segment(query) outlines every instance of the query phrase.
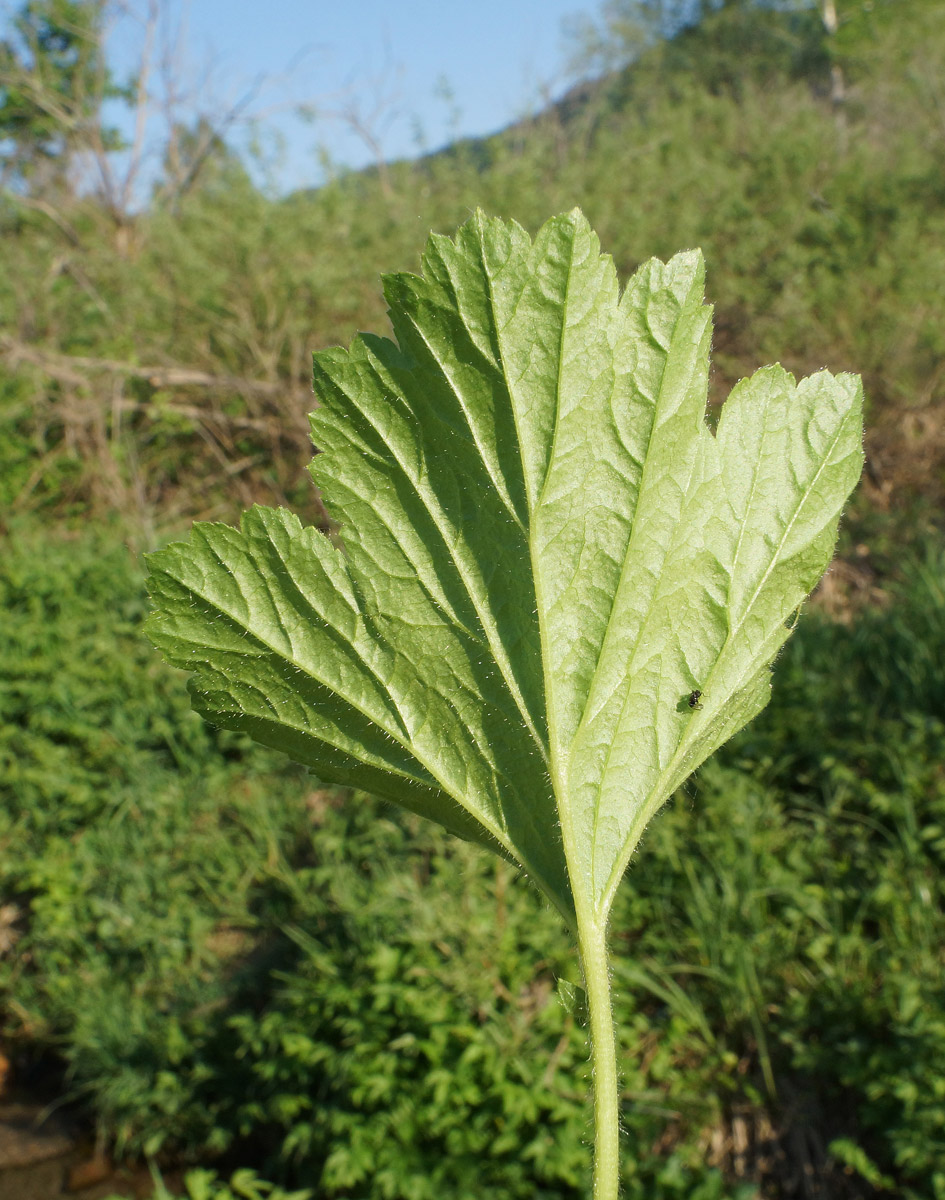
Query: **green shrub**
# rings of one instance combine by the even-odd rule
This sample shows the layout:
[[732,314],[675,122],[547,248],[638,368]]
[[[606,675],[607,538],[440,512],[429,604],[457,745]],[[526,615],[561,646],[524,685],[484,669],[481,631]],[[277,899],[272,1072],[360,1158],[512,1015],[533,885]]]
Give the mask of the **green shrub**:
[[152,1108],[166,1138],[173,1138],[181,1083],[169,1068],[181,1055],[182,1023],[204,1028],[227,992],[221,965],[234,946],[251,946],[259,923],[247,899],[278,849],[297,841],[306,831],[303,776],[270,756],[247,753],[241,739],[216,734],[190,715],[178,677],[157,661],[138,633],[145,606],[140,575],[126,548],[104,531],[47,536],[24,527],[7,535],[0,564],[0,604],[6,613],[0,629],[0,888],[6,907],[8,953],[0,955],[0,987],[6,1036],[60,1046],[77,1092],[90,1094],[100,1122],[119,1143],[132,1138]]
[[[223,1181],[216,1172],[205,1169],[197,1169],[187,1172],[184,1182],[183,1200],[310,1200],[311,1194],[309,1190],[288,1192],[262,1179],[252,1169],[236,1170],[228,1182]],[[153,1200],[174,1200],[174,1197],[157,1175]],[[106,1200],[123,1200],[123,1197],[113,1196]]]

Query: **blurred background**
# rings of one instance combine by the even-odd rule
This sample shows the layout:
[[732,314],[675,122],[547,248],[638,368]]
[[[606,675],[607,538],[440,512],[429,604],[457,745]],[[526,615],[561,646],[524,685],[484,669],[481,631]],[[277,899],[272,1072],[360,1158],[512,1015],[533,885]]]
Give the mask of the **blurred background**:
[[311,351],[387,327],[380,273],[416,269],[429,231],[452,232],[477,206],[536,230],[549,215],[581,205],[624,279],[645,259],[701,245],[716,313],[711,406],[741,377],[774,360],[800,375],[825,367],[862,372],[867,392],[867,469],[843,522],[839,556],[778,663],[771,706],[699,773],[648,832],[613,915],[627,1200],[945,1200],[945,31],[945,0],[485,0],[477,5],[146,0],[6,0],[0,13],[0,1196],[14,1200],[170,1194],[197,1200],[279,1200],[302,1188],[315,1200],[577,1200],[589,1193],[590,1125],[578,970],[556,919],[508,868],[367,797],[325,788],[286,761],[191,715],[184,677],[160,663],[139,630],[147,609],[140,556],[199,519],[234,521],[250,502],[288,505],[312,523],[325,519],[308,475]]

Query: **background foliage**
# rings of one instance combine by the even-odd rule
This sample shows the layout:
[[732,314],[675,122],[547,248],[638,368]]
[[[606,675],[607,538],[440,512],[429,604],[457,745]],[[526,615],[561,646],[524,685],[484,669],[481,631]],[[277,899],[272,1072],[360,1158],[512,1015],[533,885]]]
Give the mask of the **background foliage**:
[[[306,1186],[317,1198],[576,1197],[585,1193],[589,1130],[579,979],[555,918],[507,868],[367,798],[328,791],[284,761],[197,721],[179,676],[158,663],[138,631],[145,607],[136,556],[194,516],[231,518],[250,500],[289,503],[308,521],[325,518],[304,475],[310,350],[385,326],[377,272],[414,267],[429,229],[452,230],[476,204],[535,229],[550,213],[581,204],[624,277],[644,258],[702,244],[717,315],[713,400],[761,362],[863,371],[870,405],[867,476],[848,516],[840,561],[778,663],[772,705],[653,823],[621,894],[613,924],[625,1103],[624,1191],[632,1199],[945,1198],[945,1002],[942,995],[945,826],[945,573],[941,515],[945,489],[945,133],[945,11],[935,0],[841,4],[838,32],[829,34],[818,12],[726,3],[674,36],[624,44],[605,18],[584,46],[586,67],[609,37],[615,71],[584,82],[533,122],[419,161],[335,178],[317,192],[271,197],[211,129],[180,130],[149,203],[133,208],[82,186],[74,168],[94,128],[108,154],[99,101],[118,87],[94,64],[94,25],[68,16],[51,60],[48,88],[23,99],[39,41],[13,37],[0,56],[0,130],[6,155],[0,214],[0,996],[3,1044],[20,1077],[62,1090],[117,1152],[206,1165],[189,1183],[195,1200]],[[83,104],[49,117],[66,65]],[[70,7],[35,2],[26,8],[35,31]]]

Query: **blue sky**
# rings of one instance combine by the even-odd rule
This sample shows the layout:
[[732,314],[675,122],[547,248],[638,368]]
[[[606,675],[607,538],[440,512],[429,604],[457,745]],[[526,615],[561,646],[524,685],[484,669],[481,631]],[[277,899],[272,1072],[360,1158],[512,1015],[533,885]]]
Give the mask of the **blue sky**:
[[[264,81],[249,108],[260,120],[272,182],[281,189],[309,185],[323,177],[319,151],[340,166],[360,166],[374,158],[373,138],[386,158],[409,156],[439,147],[454,137],[490,133],[542,106],[545,97],[564,91],[567,47],[561,25],[566,17],[597,12],[598,0],[477,0],[473,3],[427,0],[401,0],[401,4],[364,0],[193,0],[184,8],[179,0],[167,0],[182,31],[184,78],[227,107],[262,77]],[[119,71],[132,65],[138,32],[126,24],[112,38],[112,59]],[[316,119],[308,123],[293,115],[299,105],[311,105]],[[282,136],[281,154],[274,151],[273,130]],[[250,134],[244,126],[233,139],[246,141]]]

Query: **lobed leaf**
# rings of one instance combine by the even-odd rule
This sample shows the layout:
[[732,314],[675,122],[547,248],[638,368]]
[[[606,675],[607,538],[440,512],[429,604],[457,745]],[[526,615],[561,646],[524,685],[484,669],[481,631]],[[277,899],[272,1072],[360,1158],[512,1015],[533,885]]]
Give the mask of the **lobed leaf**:
[[696,766],[763,707],[769,693],[769,671],[795,611],[831,559],[840,511],[861,472],[861,388],[857,378],[820,373],[798,384],[780,367],[765,368],[733,389],[714,436],[705,422],[711,310],[703,303],[704,267],[698,251],[643,265],[620,295],[614,267],[579,211],[549,220],[533,242],[519,226],[476,215],[453,239],[431,236],[419,275],[390,275],[384,283],[395,340],[362,334],[350,348],[315,355],[314,476],[340,529],[340,545],[283,510],[252,509],[237,529],[197,524],[189,539],[150,556],[153,640],[171,661],[192,670],[194,704],[209,721],[245,732],[310,766],[323,778],[380,794],[518,862],[572,923],[576,906],[604,917],[643,826]]

